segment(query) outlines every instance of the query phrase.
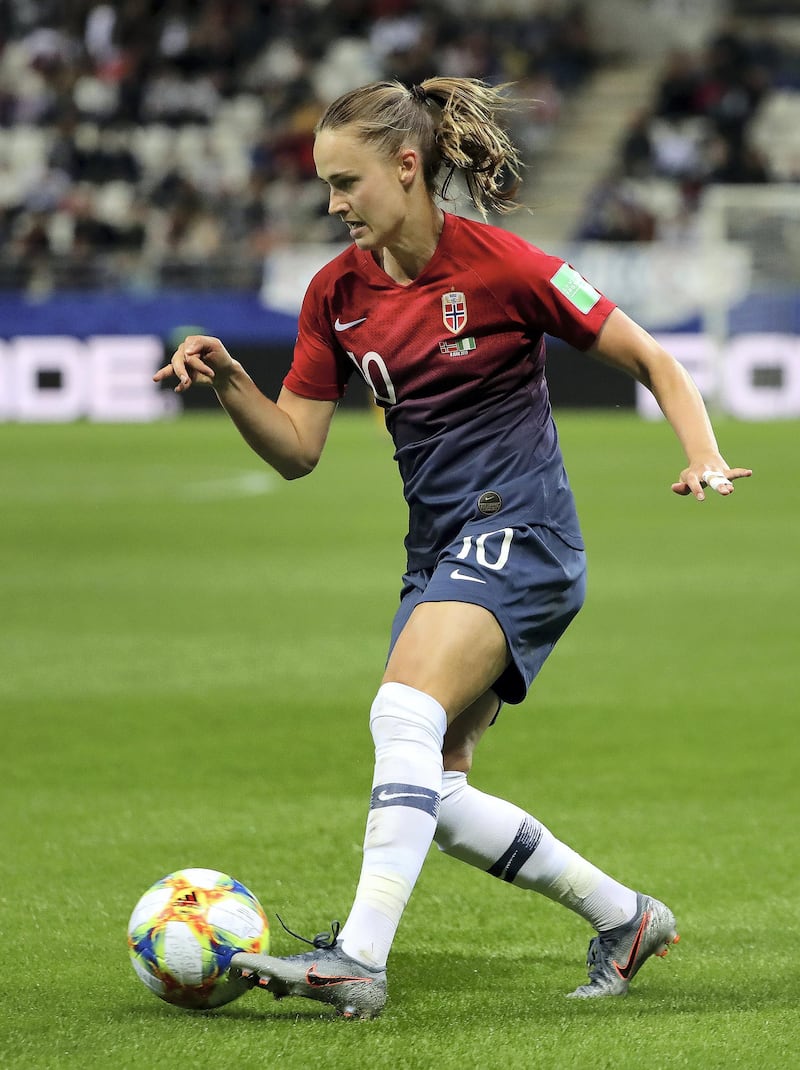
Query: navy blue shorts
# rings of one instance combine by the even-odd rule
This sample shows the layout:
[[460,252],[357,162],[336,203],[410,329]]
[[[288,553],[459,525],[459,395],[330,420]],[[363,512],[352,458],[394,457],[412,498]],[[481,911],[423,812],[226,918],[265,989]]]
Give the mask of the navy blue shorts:
[[531,684],[556,643],[585,601],[585,550],[568,545],[557,533],[544,526],[518,525],[481,531],[469,524],[470,535],[463,533],[439,555],[435,568],[405,574],[400,604],[392,625],[390,652],[415,607],[422,602],[458,601],[483,606],[495,616],[505,635],[512,661],[492,687],[503,702],[518,703],[524,699]]

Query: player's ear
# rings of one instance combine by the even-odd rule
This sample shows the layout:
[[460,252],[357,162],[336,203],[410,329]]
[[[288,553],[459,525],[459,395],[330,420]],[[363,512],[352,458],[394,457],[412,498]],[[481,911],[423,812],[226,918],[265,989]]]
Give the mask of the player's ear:
[[421,168],[421,161],[419,152],[414,148],[409,146],[401,149],[398,154],[398,173],[402,184],[408,188]]

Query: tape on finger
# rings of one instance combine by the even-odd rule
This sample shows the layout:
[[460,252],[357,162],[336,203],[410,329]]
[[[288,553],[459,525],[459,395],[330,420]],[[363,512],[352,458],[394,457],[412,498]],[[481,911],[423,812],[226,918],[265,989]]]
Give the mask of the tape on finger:
[[708,485],[713,490],[717,490],[724,485],[732,485],[730,480],[722,472],[714,470],[706,470],[701,477],[702,481]]

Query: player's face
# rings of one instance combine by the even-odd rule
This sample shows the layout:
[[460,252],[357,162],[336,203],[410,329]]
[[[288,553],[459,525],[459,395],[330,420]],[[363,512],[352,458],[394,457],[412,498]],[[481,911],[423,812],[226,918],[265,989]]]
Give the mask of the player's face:
[[347,127],[334,130],[324,130],[318,134],[314,148],[315,165],[319,176],[330,188],[329,213],[340,217],[348,227],[351,237],[359,248],[370,250],[389,247],[400,239],[409,211],[407,191],[411,176],[410,170],[416,167],[416,153],[402,153],[395,157],[389,157],[374,145],[362,140]]

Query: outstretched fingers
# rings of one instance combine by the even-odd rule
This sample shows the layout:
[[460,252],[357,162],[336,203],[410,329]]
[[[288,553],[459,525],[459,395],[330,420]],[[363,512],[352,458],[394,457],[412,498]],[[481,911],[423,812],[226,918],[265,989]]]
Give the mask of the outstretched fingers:
[[692,495],[699,501],[705,500],[705,488],[709,488],[721,496],[726,497],[732,494],[734,490],[733,480],[750,477],[752,473],[752,469],[738,468],[729,468],[722,465],[714,468],[706,467],[699,471],[695,468],[687,468],[681,474],[680,480],[672,485],[673,493],[684,496]]

